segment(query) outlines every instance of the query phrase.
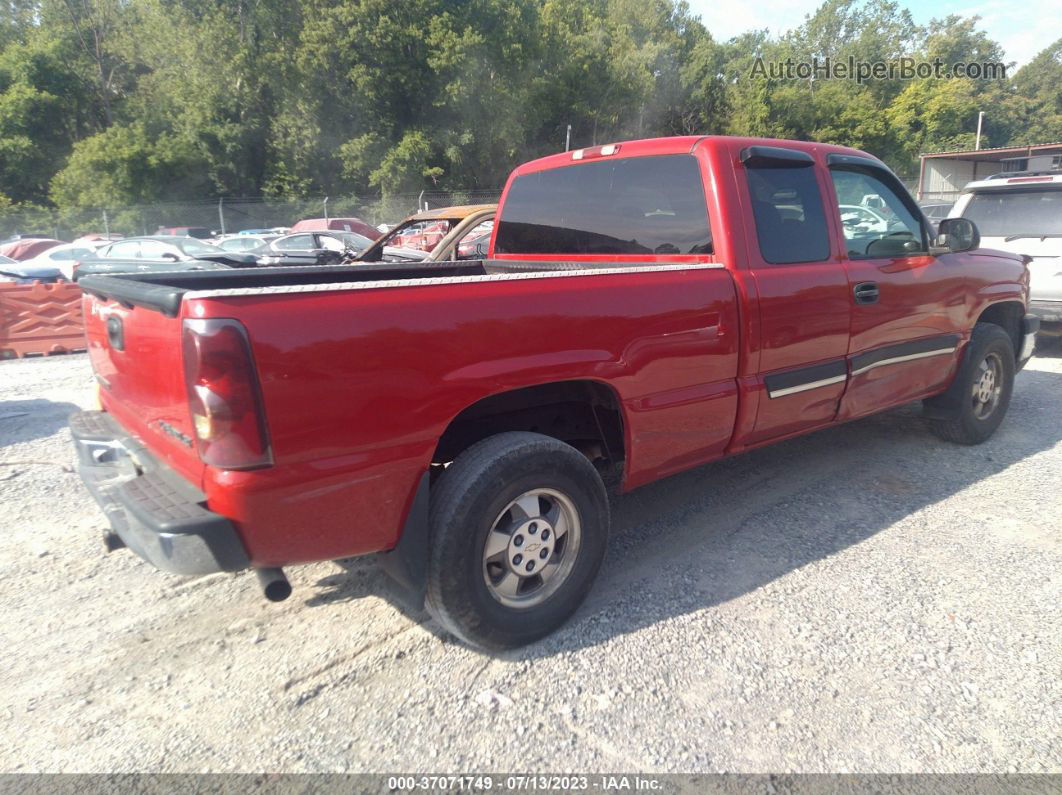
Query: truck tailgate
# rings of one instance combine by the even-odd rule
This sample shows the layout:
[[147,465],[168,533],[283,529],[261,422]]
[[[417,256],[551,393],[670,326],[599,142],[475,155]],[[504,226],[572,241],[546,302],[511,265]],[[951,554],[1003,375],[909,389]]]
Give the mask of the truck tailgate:
[[194,446],[194,432],[184,381],[181,340],[181,320],[144,307],[127,308],[112,300],[108,300],[86,293],[83,302],[88,352],[100,386],[101,404],[126,430],[139,439],[153,452],[198,487],[201,483],[203,467]]

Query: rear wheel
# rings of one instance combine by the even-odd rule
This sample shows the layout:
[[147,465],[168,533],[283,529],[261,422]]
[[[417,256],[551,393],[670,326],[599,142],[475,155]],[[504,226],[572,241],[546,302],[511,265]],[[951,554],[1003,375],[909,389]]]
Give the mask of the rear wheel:
[[966,353],[954,382],[944,395],[926,402],[931,414],[930,427],[937,435],[946,440],[967,445],[978,444],[988,439],[1001,424],[1009,405],[1016,369],[1013,342],[1005,330],[993,324],[979,323],[975,327]]
[[607,544],[608,506],[604,485],[592,464],[571,446],[537,433],[503,433],[477,443],[457,457],[432,487],[431,546],[426,600],[429,611],[447,630],[472,645],[498,650],[523,645],[550,633],[568,619],[585,597],[599,568]]

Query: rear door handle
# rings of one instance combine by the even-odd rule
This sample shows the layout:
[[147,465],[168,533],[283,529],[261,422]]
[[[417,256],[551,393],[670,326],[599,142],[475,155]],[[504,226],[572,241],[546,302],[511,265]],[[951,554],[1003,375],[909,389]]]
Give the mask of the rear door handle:
[[876,282],[863,282],[855,285],[853,291],[856,304],[870,304],[877,303],[879,296],[879,289]]

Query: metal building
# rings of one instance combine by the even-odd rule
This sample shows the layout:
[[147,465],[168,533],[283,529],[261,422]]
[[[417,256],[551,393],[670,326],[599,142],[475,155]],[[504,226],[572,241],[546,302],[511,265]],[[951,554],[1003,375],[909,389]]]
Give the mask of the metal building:
[[950,203],[955,201],[966,184],[1005,171],[1047,171],[1062,170],[1062,142],[1024,146],[922,154],[917,194],[918,202],[931,202]]

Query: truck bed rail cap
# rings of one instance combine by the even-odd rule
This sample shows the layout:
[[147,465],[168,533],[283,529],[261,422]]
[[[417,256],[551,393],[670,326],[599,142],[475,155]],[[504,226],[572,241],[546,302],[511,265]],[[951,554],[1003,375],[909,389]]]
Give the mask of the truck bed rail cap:
[[603,268],[564,269],[496,274],[393,280],[347,283],[331,283],[251,288],[234,288],[185,292],[184,297],[191,299],[254,295],[271,295],[299,293],[351,291],[413,287],[424,287],[537,279],[559,278],[694,270],[725,269],[725,265],[720,263],[638,265]]

